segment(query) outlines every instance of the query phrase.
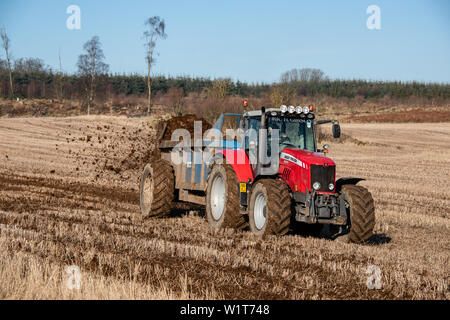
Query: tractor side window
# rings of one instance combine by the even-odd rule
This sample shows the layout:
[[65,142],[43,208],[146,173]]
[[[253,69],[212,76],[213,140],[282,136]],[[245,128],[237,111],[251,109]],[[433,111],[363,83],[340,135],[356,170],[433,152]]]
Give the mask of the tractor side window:
[[259,116],[258,118],[250,118],[249,121],[249,129],[251,129],[258,130],[261,124],[261,120]]
[[247,130],[245,136],[245,148],[248,152],[250,159],[250,161],[256,160],[257,158],[258,133],[259,128],[261,123],[261,121],[260,117],[256,117],[254,118],[250,118],[247,120]]
[[247,132],[245,136],[246,141],[245,143],[246,149],[250,149],[255,148],[255,150],[258,143],[258,131],[261,124],[261,119],[259,118],[249,118],[248,123]]
[[314,134],[312,123],[311,121],[307,121],[305,124],[305,132],[306,130],[304,137],[305,135],[305,149],[311,151],[315,151],[315,147]]

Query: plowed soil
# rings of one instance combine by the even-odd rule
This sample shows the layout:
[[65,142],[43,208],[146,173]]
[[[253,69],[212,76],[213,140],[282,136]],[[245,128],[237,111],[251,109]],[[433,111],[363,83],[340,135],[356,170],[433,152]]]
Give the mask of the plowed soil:
[[448,108],[442,109],[433,110],[421,109],[403,110],[380,113],[374,113],[359,115],[353,115],[345,119],[353,122],[370,123],[409,123],[413,122],[415,123],[450,122],[450,111]]
[[[156,133],[154,120],[96,116],[92,117],[9,119],[0,119],[0,298],[207,298],[264,299],[449,299],[450,215],[450,150],[450,124],[344,124],[342,130],[364,144],[330,142],[330,155],[337,163],[339,176],[360,176],[368,179],[363,184],[371,191],[375,200],[377,219],[374,236],[368,244],[358,245],[314,237],[302,232],[281,237],[271,237],[263,241],[246,232],[227,230],[216,233],[211,231],[200,210],[180,207],[167,219],[140,219],[138,186],[141,170],[153,153]],[[80,292],[66,293],[64,268],[70,265],[79,265],[83,276]],[[370,273],[366,272],[371,265],[379,266],[381,273],[381,289],[368,289]]]

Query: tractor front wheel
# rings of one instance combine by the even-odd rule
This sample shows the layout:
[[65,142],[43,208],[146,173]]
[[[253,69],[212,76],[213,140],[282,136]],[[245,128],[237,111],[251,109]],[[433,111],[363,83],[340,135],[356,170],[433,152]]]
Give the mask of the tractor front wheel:
[[292,212],[291,207],[291,199],[288,187],[283,181],[274,179],[264,179],[257,182],[252,188],[249,207],[249,221],[250,229],[255,235],[262,236],[273,234],[276,235],[283,235],[287,233],[290,225]]
[[232,167],[228,164],[220,164],[216,163],[213,167],[208,177],[206,197],[206,212],[207,220],[212,228],[217,230],[221,228],[227,228],[244,229],[247,224],[245,217],[240,212],[240,207],[238,183],[236,174]]
[[375,223],[375,215],[374,202],[371,194],[365,187],[354,185],[344,185],[342,188],[342,192],[347,208],[347,215],[350,219],[349,224],[349,231],[346,237],[348,242],[359,243],[366,242],[372,236]]

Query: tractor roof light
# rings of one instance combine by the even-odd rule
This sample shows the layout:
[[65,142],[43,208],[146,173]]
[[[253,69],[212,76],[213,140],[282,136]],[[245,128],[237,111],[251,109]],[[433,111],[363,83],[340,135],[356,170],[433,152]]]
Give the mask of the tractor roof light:
[[291,113],[291,114],[295,112],[295,107],[291,105],[291,107],[290,105],[288,109],[289,113]]
[[309,107],[308,106],[304,106],[306,107],[303,107],[303,112],[304,114],[308,114],[310,111]]
[[310,112],[314,112],[315,109],[313,105],[309,105],[309,108]]
[[301,106],[297,106],[296,109],[295,108],[297,114],[303,113],[302,112],[302,107]]
[[280,111],[283,113],[287,112],[288,109],[286,105],[282,105],[280,108]]

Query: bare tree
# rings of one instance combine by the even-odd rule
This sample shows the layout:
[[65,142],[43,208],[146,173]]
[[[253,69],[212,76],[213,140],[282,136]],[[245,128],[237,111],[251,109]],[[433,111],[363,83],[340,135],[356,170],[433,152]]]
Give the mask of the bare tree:
[[297,82],[315,82],[327,79],[325,74],[322,70],[318,69],[310,68],[304,68],[302,69],[293,69],[282,74],[280,79],[282,83]]
[[278,107],[284,104],[288,105],[291,104],[295,96],[295,90],[289,83],[285,82],[281,83],[283,84],[277,85],[272,87],[270,94],[270,100],[272,104],[272,106]]
[[168,91],[166,95],[166,102],[169,107],[174,115],[179,116],[181,116],[183,112],[185,105],[184,96],[185,96],[183,88],[171,87]]
[[151,106],[151,67],[156,61],[154,55],[154,51],[157,39],[164,39],[168,36],[165,32],[165,22],[159,16],[155,16],[146,20],[145,24],[148,29],[144,31],[145,44],[146,50],[147,74],[148,98],[148,108],[147,113],[150,114]]
[[94,36],[92,39],[85,43],[83,47],[86,53],[79,56],[77,65],[79,74],[87,80],[87,84],[85,88],[87,95],[87,102],[88,116],[90,113],[90,109],[93,104],[95,96],[95,92],[97,81],[98,75],[104,74],[108,72],[109,68],[108,64],[103,62],[105,58],[103,51],[101,48],[101,44],[98,36]]
[[49,70],[45,65],[44,61],[42,59],[38,58],[20,58],[14,61],[14,71],[17,73],[28,73],[45,72]]
[[10,90],[10,97],[13,98],[14,96],[14,92],[12,74],[9,49],[10,40],[4,28],[3,27],[0,31],[0,36],[2,40],[2,47],[4,48],[6,57],[7,66],[9,74]]
[[206,100],[203,102],[205,106],[205,117],[209,119],[215,119],[225,110],[227,97],[230,93],[232,84],[231,79],[227,78],[214,79],[211,87],[207,87],[203,89],[202,94]]
[[204,95],[205,93],[208,98],[210,98],[221,101],[225,100],[225,99],[229,94],[231,90],[231,88],[232,82],[230,78],[220,78],[215,80],[214,80],[211,87],[207,87],[203,89]]
[[61,51],[59,48],[58,52],[59,64],[58,83],[57,92],[57,96],[58,100],[62,100],[63,98],[63,75],[62,70],[61,55]]

